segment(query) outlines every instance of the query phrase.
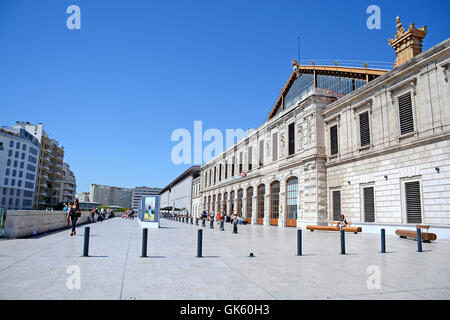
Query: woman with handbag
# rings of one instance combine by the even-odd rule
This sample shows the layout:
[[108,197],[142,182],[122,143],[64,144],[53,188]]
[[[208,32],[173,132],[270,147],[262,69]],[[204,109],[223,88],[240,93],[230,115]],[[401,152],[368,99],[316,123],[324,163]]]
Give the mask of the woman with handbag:
[[81,215],[81,210],[79,204],[78,199],[75,199],[73,204],[70,208],[70,215],[72,223],[72,229],[71,236],[75,235],[76,233],[76,223],[78,219]]

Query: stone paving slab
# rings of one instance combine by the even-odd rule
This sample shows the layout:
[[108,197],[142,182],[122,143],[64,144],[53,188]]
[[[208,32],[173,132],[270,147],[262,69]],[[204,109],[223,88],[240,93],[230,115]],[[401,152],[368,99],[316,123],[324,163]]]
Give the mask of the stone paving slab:
[[[114,219],[90,225],[91,231],[89,257],[82,257],[84,226],[79,228],[76,236],[70,238],[69,229],[29,239],[0,240],[0,299],[181,299],[185,300],[218,299],[268,299],[412,299],[450,299],[450,274],[448,266],[450,259],[450,240],[445,239],[423,244],[424,252],[418,253],[416,241],[386,236],[388,254],[380,254],[380,237],[373,234],[346,234],[346,255],[340,255],[340,241],[338,232],[309,232],[303,229],[303,257],[296,256],[296,229],[254,225],[239,226],[239,234],[232,234],[232,224],[226,224],[224,233],[215,224],[215,229],[203,228],[203,258],[196,258],[198,226],[162,219],[160,229],[149,229],[148,258],[140,258],[142,230],[137,220]],[[67,268],[72,265],[80,267],[81,289],[70,290],[66,284],[71,274],[67,273]],[[370,289],[366,283],[371,275],[367,271],[368,266],[375,266],[380,272],[380,289]],[[247,257],[250,252],[254,252],[255,258]]]

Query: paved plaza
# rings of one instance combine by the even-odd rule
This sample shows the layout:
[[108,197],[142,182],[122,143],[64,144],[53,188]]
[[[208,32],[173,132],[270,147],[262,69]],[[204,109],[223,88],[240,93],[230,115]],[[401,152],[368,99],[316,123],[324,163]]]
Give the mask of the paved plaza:
[[[450,293],[450,240],[445,239],[423,244],[424,252],[418,253],[416,241],[386,236],[388,254],[380,254],[380,237],[375,234],[346,234],[346,254],[341,256],[338,232],[315,232],[303,231],[303,256],[296,256],[296,229],[253,225],[240,226],[238,234],[233,234],[231,225],[227,222],[223,233],[215,224],[215,229],[203,228],[203,258],[196,258],[198,226],[162,219],[160,229],[149,229],[148,248],[148,258],[140,258],[142,231],[138,221],[117,218],[91,225],[89,257],[82,257],[84,226],[79,227],[75,237],[70,237],[69,229],[29,239],[0,240],[0,299],[184,299],[188,300],[213,299],[450,299]],[[73,274],[68,272],[69,266],[78,266],[80,271],[80,289],[69,289],[68,280]],[[256,257],[247,257],[251,251]]]

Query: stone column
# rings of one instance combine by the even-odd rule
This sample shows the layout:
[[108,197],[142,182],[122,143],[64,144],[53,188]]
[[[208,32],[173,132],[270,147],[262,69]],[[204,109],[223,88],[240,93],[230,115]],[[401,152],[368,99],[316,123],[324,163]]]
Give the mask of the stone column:
[[257,195],[254,195],[252,198],[252,211],[251,224],[256,224],[257,222]]
[[270,194],[267,194],[268,191],[270,192],[270,190],[267,190],[266,191],[264,202],[264,220],[263,225],[270,225]]
[[287,212],[286,203],[285,193],[283,192],[282,194],[280,191],[279,198],[279,212],[278,227],[286,227],[286,221],[287,217],[286,216]]
[[246,220],[247,218],[247,209],[246,211],[247,205],[247,196],[246,191],[247,190],[243,189],[242,207],[243,216]]

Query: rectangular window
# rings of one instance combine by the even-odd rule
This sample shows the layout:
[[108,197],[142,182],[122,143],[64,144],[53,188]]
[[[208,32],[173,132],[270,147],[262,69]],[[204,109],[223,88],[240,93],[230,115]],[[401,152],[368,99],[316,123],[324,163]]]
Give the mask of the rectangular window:
[[398,98],[399,115],[400,127],[400,134],[403,135],[414,131],[413,113],[412,106],[411,93],[408,93]]
[[10,173],[10,169],[8,167],[6,170],[6,173],[5,173],[7,177]]
[[8,152],[8,156],[11,157],[12,157],[12,153],[13,151],[11,148]]
[[10,143],[10,148],[13,148],[14,144],[14,141],[11,140]]
[[293,123],[288,126],[288,135],[289,151],[288,149],[289,155],[291,155],[295,153],[295,136],[294,123]]
[[235,162],[235,158],[233,155],[232,161],[231,176],[234,177],[234,172]]
[[5,178],[4,183],[5,186],[8,185],[9,181],[9,179],[7,178]]
[[26,145],[24,142],[22,149],[22,151],[26,151]]
[[338,154],[338,138],[337,125],[333,125],[335,126],[330,127],[330,153],[331,155],[335,155]]
[[259,166],[263,166],[264,162],[264,142],[262,139],[259,144]]
[[225,179],[229,178],[228,177],[228,163],[225,163]]
[[24,160],[25,158],[25,153],[22,153],[21,155],[21,159]]
[[16,151],[15,154],[15,158],[19,158],[19,151]]
[[239,157],[239,175],[242,172],[243,168],[243,154],[244,153],[240,152]]
[[221,181],[222,175],[222,164],[219,164],[219,183]]
[[204,185],[205,189],[207,186],[207,172],[205,172],[205,176]]
[[276,161],[278,158],[278,134],[276,133],[275,132],[272,136],[272,161]]
[[248,171],[252,170],[252,147],[249,147],[248,152]]
[[360,146],[362,147],[370,145],[371,142],[370,133],[369,112],[365,112],[359,115],[360,139]]
[[209,187],[211,185],[212,177],[212,169],[210,169],[209,172]]
[[16,149],[20,149],[20,142],[16,142]]
[[364,221],[367,222],[375,222],[375,218],[374,197],[374,187],[365,187],[367,188],[363,188],[364,206]]
[[333,209],[332,207],[333,213],[333,219],[334,221],[338,221],[340,220],[341,208],[341,194],[340,190],[335,190],[337,191],[332,191],[332,198]]
[[217,172],[217,168],[215,165],[214,170],[214,184],[216,184],[216,176]]
[[406,207],[407,223],[422,223],[421,197],[420,192],[420,181],[415,181],[413,182],[406,182],[405,187]]

